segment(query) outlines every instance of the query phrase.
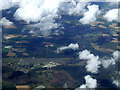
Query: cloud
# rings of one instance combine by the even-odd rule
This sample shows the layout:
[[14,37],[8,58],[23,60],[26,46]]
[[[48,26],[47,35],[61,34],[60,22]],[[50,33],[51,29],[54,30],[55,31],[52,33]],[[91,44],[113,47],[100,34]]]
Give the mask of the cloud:
[[[97,68],[98,66],[98,69],[100,64],[105,64],[104,65],[105,68],[109,67],[111,65],[115,65],[116,64],[116,60],[117,62],[120,58],[119,54],[120,56],[120,52],[118,51],[116,51],[112,53],[112,57],[106,60],[104,58],[104,63],[103,62],[103,60],[102,62],[100,58],[100,61],[98,61],[99,57],[92,54],[87,50],[83,50],[82,52],[79,52],[79,58],[81,59],[88,60],[87,63],[86,69],[87,68],[88,69],[87,65],[88,66],[89,64],[90,68],[89,66],[90,69],[92,66],[92,64],[94,68]],[[92,78],[90,75],[88,75],[83,78],[85,78],[85,82],[87,83],[80,85],[80,87],[75,89],[76,90],[81,90],[81,88],[96,88],[97,86],[97,80]],[[120,81],[119,80],[115,80],[114,78],[113,83],[114,84],[119,87],[120,85]],[[93,60],[97,60],[95,61],[99,64],[97,65],[98,64],[94,64],[96,63],[91,61]],[[91,69],[92,71],[93,68]],[[118,74],[117,76],[119,76]],[[94,66],[95,65],[97,66]]]
[[106,68],[107,68],[111,65],[115,65],[115,61],[112,57],[111,59],[103,60],[102,63],[103,67]]
[[119,51],[115,51],[114,53],[113,51],[112,57],[109,59],[101,59],[101,62],[104,68],[107,68],[111,65],[115,65],[119,58],[120,58],[119,54],[120,56],[120,52]]
[[64,1],[61,5],[61,8],[60,9],[65,12],[69,15],[82,15],[85,11],[85,7],[87,4],[87,2],[82,2],[74,0],[73,0],[69,1],[69,3],[67,2],[65,3]]
[[0,0],[0,11],[3,10],[8,9],[16,5],[17,5],[22,1],[20,0]]
[[57,53],[59,53],[59,52],[64,50],[69,49],[77,50],[79,47],[80,46],[76,43],[77,44],[70,43],[72,44],[67,45],[69,46],[64,46],[57,49]]
[[118,9],[111,9],[113,10],[109,10],[103,17],[110,22],[114,21],[118,21]]
[[100,66],[98,66],[102,63],[99,61],[99,56],[94,56],[94,54],[91,54],[88,50],[84,50],[81,52],[79,52],[79,58],[81,59],[88,60],[87,63],[86,68],[88,72],[94,73],[98,73],[98,68],[100,68]]
[[59,15],[56,13],[58,13],[58,9],[60,2],[60,0],[22,0],[21,4],[20,2],[19,8],[16,11],[14,15],[14,16],[16,19],[17,20],[23,20],[27,22],[29,24],[30,22],[34,22],[35,24],[30,25],[33,27],[39,28],[40,30],[41,31],[42,31],[44,35],[49,34],[49,33],[51,29],[55,29],[58,28],[59,24],[58,25],[55,21],[55,19],[59,18]]
[[114,80],[113,83],[114,84],[118,87],[120,86],[120,81],[118,80]]
[[88,7],[87,5],[88,11],[84,13],[83,19],[82,17],[79,21],[80,22],[83,24],[88,24],[96,21],[96,17],[100,14],[99,6],[97,5],[88,5]]
[[37,22],[41,20],[44,16],[52,15],[53,13],[53,15],[57,13],[57,11],[59,4],[59,0],[50,0],[52,1],[46,0],[22,0],[22,1],[19,6],[19,7],[16,12],[15,11],[14,17],[19,20],[23,20],[27,22],[28,23],[33,22]]
[[87,3],[81,2],[82,3],[77,3],[75,7],[76,8],[70,8],[69,13],[69,15],[74,14],[80,15],[84,13],[85,11],[85,7]]
[[[49,34],[51,30],[51,29],[55,29],[59,27],[61,25],[57,23],[56,24],[56,19],[60,18],[59,11],[63,10],[64,11],[68,14],[71,15],[84,15],[82,19],[80,19],[80,22],[84,24],[88,24],[95,21],[96,19],[96,17],[99,13],[99,6],[97,5],[88,5],[88,2],[92,1],[96,1],[94,0],[88,0],[84,1],[78,0],[0,0],[0,10],[4,10],[14,6],[17,5],[18,5],[18,8],[15,13],[14,16],[16,20],[23,20],[27,22],[29,24],[31,22],[35,23],[30,26],[32,26],[38,28],[44,34]],[[85,8],[86,6],[88,7],[88,11],[86,12]]]
[[39,23],[31,25],[32,27],[36,27],[40,29],[40,30],[44,35],[48,35],[49,34],[51,29],[55,29],[59,27],[59,24],[57,23],[55,23],[54,17],[58,17],[57,13],[55,16],[55,14],[53,15],[48,15],[42,18]]
[[114,51],[116,52],[112,52],[114,53],[112,54],[114,59],[116,60],[120,59],[120,51]]
[[9,26],[13,25],[13,22],[10,21],[4,17],[0,20],[0,25],[5,26]]
[[84,77],[86,84],[82,84],[79,88],[96,88],[97,86],[97,80],[92,78],[90,75],[88,75]]
[[[0,0],[0,10],[5,10],[5,9],[8,9],[16,5],[19,5],[19,3],[25,1],[26,2],[27,1],[28,2],[27,0]],[[60,2],[77,2],[77,3],[79,2],[79,3],[83,3],[84,2],[84,3],[87,3],[87,2],[117,2],[120,1],[120,0],[116,0],[116,1],[113,0],[101,0],[101,1],[98,1],[98,0],[59,0]],[[45,1],[45,0],[41,0],[41,1]],[[49,2],[49,0],[45,2]],[[56,3],[58,0],[56,0]],[[51,1],[51,4],[53,1]],[[53,6],[55,5],[55,4]],[[82,4],[81,5],[82,6]],[[39,0],[38,1],[39,1]],[[54,0],[55,1],[55,0]],[[30,1],[29,2],[30,2]]]

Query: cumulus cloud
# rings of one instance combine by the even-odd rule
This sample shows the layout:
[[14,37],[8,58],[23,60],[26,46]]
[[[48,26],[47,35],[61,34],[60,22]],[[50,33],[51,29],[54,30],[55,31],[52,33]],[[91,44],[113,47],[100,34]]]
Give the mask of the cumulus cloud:
[[109,10],[104,16],[105,19],[111,22],[114,21],[118,21],[118,9],[111,9],[113,10]]
[[3,10],[8,9],[16,5],[17,5],[22,1],[20,0],[0,0],[0,11]]
[[112,57],[111,59],[103,60],[102,63],[103,67],[106,68],[107,68],[111,65],[115,65],[115,61]]
[[90,75],[88,75],[84,77],[86,84],[82,84],[79,88],[96,88],[97,86],[97,80],[92,78]]
[[118,60],[119,58],[120,60],[120,52],[119,51],[115,51],[114,53],[113,51],[112,57],[109,59],[102,59],[101,61],[104,68],[107,68],[111,65],[115,65]]
[[100,14],[99,6],[97,5],[88,5],[88,7],[87,5],[88,11],[84,13],[83,19],[82,17],[79,21],[80,22],[83,24],[88,24],[96,21],[96,17]]
[[0,25],[5,26],[10,26],[14,23],[10,21],[4,17],[0,20]]
[[[94,22],[96,19],[96,17],[99,13],[99,6],[97,5],[88,5],[88,2],[94,1],[96,0],[88,0],[84,1],[80,0],[0,0],[0,10],[4,10],[14,6],[14,5],[18,5],[18,8],[15,13],[14,16],[16,19],[17,20],[23,20],[27,22],[29,24],[30,22],[34,22],[36,24],[31,25],[31,26],[39,28],[43,33],[49,33],[51,29],[55,29],[59,27],[60,24],[56,23],[55,19],[56,19],[60,17],[60,15],[58,15],[59,11],[63,10],[64,11],[68,13],[66,14],[73,15],[84,15],[82,19],[80,19],[80,22],[84,24],[89,24],[90,22]],[[86,5],[88,7],[88,11],[86,13],[85,10]]]
[[100,66],[98,66],[102,63],[99,61],[99,56],[95,56],[95,55],[90,53],[90,51],[86,50],[81,51],[83,52],[79,52],[79,58],[82,59],[87,60],[87,63],[86,68],[88,72],[94,73],[98,73],[98,68],[100,68]]
[[118,87],[119,85],[120,87],[120,81],[118,80],[114,80],[113,83],[114,84]]
[[45,35],[49,34],[51,29],[55,29],[59,27],[59,24],[54,22],[56,21],[52,18],[59,16],[56,14],[52,15],[49,15],[42,18],[39,23],[32,25],[30,26],[35,27],[36,27],[40,29],[41,33],[42,31],[44,35]]
[[[19,5],[20,2],[25,1],[27,0],[0,0],[0,10],[2,10],[9,9],[9,8],[14,6],[15,5]],[[76,1],[78,3],[82,3],[85,2],[83,3],[92,2],[116,2],[120,1],[120,0],[115,0],[117,1],[111,0],[100,0],[102,1],[94,0],[59,0],[61,2],[72,2],[74,5]],[[46,0],[42,0],[40,1],[44,1]],[[59,1],[57,0],[55,0],[57,1]],[[48,1],[47,0],[47,2],[48,2]],[[82,5],[83,4],[81,4],[81,5]]]
[[49,30],[53,29],[58,28],[59,24],[55,23],[55,19],[60,17],[59,16],[57,13],[58,13],[58,9],[60,2],[60,0],[22,0],[20,4],[19,3],[19,7],[16,11],[14,15],[14,17],[18,20],[23,20],[27,22],[27,23],[34,22],[36,23],[30,26],[36,27],[40,29],[40,31],[45,32],[44,34],[49,32]]
[[61,8],[59,8],[63,10],[61,11],[65,11],[67,14],[72,15],[82,15],[85,11],[85,7],[87,4],[87,2],[82,2],[74,0],[70,0],[68,4],[68,2],[65,3],[64,1],[61,5]]
[[80,15],[84,13],[85,11],[85,9],[86,3],[82,2],[83,3],[77,3],[75,7],[76,8],[70,8],[69,13],[69,15],[74,14]]
[[57,53],[59,53],[59,52],[64,50],[69,49],[77,50],[79,47],[80,46],[76,43],[77,44],[70,43],[72,44],[67,45],[69,46],[64,46],[57,49]]
[[44,16],[50,15],[54,14],[52,15],[56,14],[59,4],[59,0],[50,0],[52,1],[48,0],[22,0],[20,4],[18,9],[17,10],[14,15],[16,19],[21,20],[23,20],[27,22],[27,23],[32,22],[37,22],[41,20]]
[[120,51],[114,51],[116,52],[112,52],[114,53],[112,54],[114,59],[116,60],[120,59]]

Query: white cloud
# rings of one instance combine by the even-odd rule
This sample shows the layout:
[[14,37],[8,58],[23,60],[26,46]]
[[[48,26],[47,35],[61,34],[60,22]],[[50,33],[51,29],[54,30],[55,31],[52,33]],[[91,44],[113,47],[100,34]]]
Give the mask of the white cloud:
[[19,7],[15,13],[14,15],[16,19],[21,20],[25,20],[27,23],[32,22],[36,22],[40,21],[43,17],[49,15],[53,15],[57,13],[57,11],[59,4],[59,0],[50,0],[52,1],[48,0],[22,0],[22,1],[19,6]]
[[[23,1],[28,1],[26,0],[0,0],[0,10],[2,10],[9,9],[9,8],[14,6],[15,5],[19,5],[19,3]],[[102,1],[94,0],[59,0],[61,2],[72,2],[70,1],[75,2],[83,3],[84,1],[84,3],[96,1],[94,2],[116,2],[120,1],[120,0],[115,0],[117,1],[113,0],[100,0]],[[54,7],[56,4],[53,5],[53,1],[51,1],[52,5],[50,5]],[[49,0],[45,2],[48,2],[49,4],[49,1]],[[42,0],[40,1],[44,1],[46,0]],[[54,2],[55,4],[55,0],[54,0]],[[56,0],[57,3],[58,0]],[[30,1],[29,0],[29,2],[30,2]],[[81,5],[82,5],[82,4],[81,3]]]
[[104,16],[104,18],[111,22],[114,21],[118,21],[118,9],[111,9],[113,10],[109,10]]
[[119,60],[120,56],[120,52],[119,51],[115,51],[114,53],[113,51],[112,57],[109,59],[101,59],[101,62],[104,68],[107,68],[111,65],[115,65],[118,60]]
[[19,7],[16,11],[14,15],[14,17],[18,20],[23,20],[27,22],[27,23],[34,22],[36,23],[31,25],[31,26],[36,27],[40,29],[40,31],[42,31],[44,35],[47,34],[49,34],[50,30],[53,29],[58,28],[59,24],[55,23],[55,19],[60,17],[58,16],[57,12],[58,14],[58,9],[60,2],[60,0],[22,0],[22,1],[19,6]]
[[99,56],[94,56],[94,54],[92,54],[87,50],[83,50],[85,51],[79,52],[79,58],[81,59],[88,60],[87,63],[86,68],[88,72],[94,73],[98,73],[98,68],[100,68],[100,66],[98,66],[102,63],[99,61]]
[[[65,2],[65,0],[63,0],[63,2],[61,4],[59,9],[68,14],[68,15],[79,15],[80,16],[80,15],[83,15],[86,10],[85,10],[85,6],[89,5],[90,3],[88,3],[90,0],[89,1],[87,0],[87,1],[84,1],[84,2],[80,0],[68,0],[68,2]],[[69,2],[69,3],[68,2]]]
[[115,65],[115,61],[112,57],[111,59],[103,60],[102,63],[103,67],[106,68],[107,68],[111,65]]
[[31,34],[33,34],[36,33],[32,30],[28,32]]
[[[83,88],[87,88],[85,84],[84,84],[80,85],[80,87],[78,89]],[[76,89],[76,90],[77,90],[77,89]]]
[[0,0],[0,11],[3,10],[8,9],[14,6],[14,5],[18,5],[21,1],[22,0]]
[[10,26],[14,23],[10,21],[4,17],[0,20],[0,25],[5,26]]
[[80,22],[83,24],[88,24],[96,21],[96,17],[100,14],[99,6],[97,5],[88,5],[88,7],[87,5],[88,11],[84,13],[83,19],[82,17],[79,21]]
[[118,80],[114,80],[113,83],[114,84],[118,87],[119,85],[120,87],[120,81]]
[[48,15],[42,18],[41,19],[39,23],[31,25],[32,27],[36,27],[40,29],[41,33],[42,31],[44,35],[45,35],[49,34],[51,29],[55,29],[59,27],[59,24],[54,22],[56,21],[52,18],[57,17],[59,16],[56,14],[53,15]]
[[69,16],[70,15],[74,14],[75,15],[82,15],[85,11],[85,7],[87,4],[87,2],[79,2],[77,3],[73,0],[72,0],[70,4],[68,5],[70,5],[68,11]]
[[120,51],[114,51],[116,52],[112,52],[114,53],[112,54],[114,59],[116,60],[120,59]]
[[[45,35],[45,33],[47,34],[49,33],[51,29],[55,29],[59,27],[59,24],[55,22],[55,19],[59,18],[58,11],[61,10],[65,11],[66,12],[70,15],[83,15],[84,13],[84,16],[81,20],[80,18],[80,22],[84,24],[88,24],[95,21],[97,16],[99,12],[99,6],[97,5],[89,5],[88,4],[88,2],[93,1],[95,0],[88,0],[84,1],[78,0],[0,0],[0,10],[4,10],[14,6],[14,5],[18,5],[19,8],[16,11],[14,15],[14,16],[16,19],[17,20],[23,20],[27,22],[27,23],[34,22],[37,24],[31,25],[31,26],[39,28]],[[89,11],[85,12],[85,6],[86,6],[88,5],[88,6],[88,10]]]
[[79,88],[96,88],[97,86],[97,80],[92,78],[90,75],[88,75],[84,77],[85,79],[86,84],[82,84]]
[[57,53],[59,53],[59,52],[67,49],[71,49],[75,50],[79,48],[79,46],[76,42],[76,44],[70,43],[72,44],[67,45],[69,46],[64,46],[57,49]]

